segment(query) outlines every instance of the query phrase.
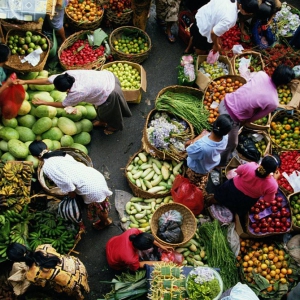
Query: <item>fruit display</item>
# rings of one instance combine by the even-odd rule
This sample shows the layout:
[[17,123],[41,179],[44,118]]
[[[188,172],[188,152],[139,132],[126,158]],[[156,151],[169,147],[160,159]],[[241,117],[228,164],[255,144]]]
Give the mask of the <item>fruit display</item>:
[[124,34],[113,41],[113,45],[116,50],[126,54],[141,54],[149,50],[149,43],[145,36],[142,36],[137,33],[139,32],[134,33],[136,34]]
[[281,163],[279,170],[281,174],[279,178],[278,181],[279,186],[284,189],[287,193],[292,193],[293,189],[289,182],[287,180],[282,174],[282,173],[286,172],[289,177],[294,171],[299,171],[300,169],[300,155],[299,151],[295,150],[293,151],[284,151],[280,153],[280,157]]
[[289,199],[292,212],[292,225],[300,228],[300,193],[298,192],[299,193],[295,193],[289,196]]
[[25,36],[21,36],[17,34],[9,36],[8,39],[7,43],[9,47],[11,50],[11,54],[25,55],[29,54],[35,50],[38,49],[42,49],[43,51],[47,51],[48,49],[48,43],[46,39],[40,35],[36,34],[34,34],[30,31],[26,31]]
[[198,67],[198,71],[199,71],[210,78],[215,79],[215,78],[224,76],[229,74],[229,70],[228,65],[223,62],[219,61],[218,61],[213,64],[208,63],[205,61],[203,61]]
[[122,90],[136,90],[140,89],[141,85],[141,75],[138,69],[131,65],[125,62],[118,62],[110,64],[108,67],[104,66],[104,70],[105,69],[112,72],[119,80],[120,81]]
[[84,1],[78,0],[69,0],[69,3],[65,9],[67,15],[73,20],[80,23],[89,23],[94,22],[98,20],[103,17],[104,11],[104,10],[100,4],[100,2],[96,0],[88,0]]
[[296,116],[279,116],[278,118],[273,117],[270,126],[270,136],[273,142],[278,146],[284,149],[300,149],[300,124]]
[[283,292],[288,290],[288,284],[295,282],[294,275],[296,272],[295,266],[292,264],[288,254],[284,250],[282,245],[275,243],[272,241],[261,241],[246,239],[241,239],[240,244],[240,252],[238,258],[238,264],[243,275],[243,281],[256,292],[257,296],[270,299],[281,299],[282,294],[287,292]]
[[277,87],[277,91],[279,100],[279,103],[283,105],[287,105],[291,100],[293,96],[291,89],[286,85],[282,85],[282,86]]
[[248,70],[251,72],[257,72],[263,70],[264,65],[260,54],[256,54],[252,53],[253,54],[241,54],[237,55],[234,59],[234,64],[235,74],[240,75],[239,69],[241,65],[241,62],[245,59],[249,60]]
[[126,176],[129,181],[137,188],[150,194],[157,195],[169,193],[176,176],[183,173],[183,161],[179,163],[175,161],[162,161],[158,159],[154,158],[146,152],[139,152],[129,163],[126,168]]
[[205,92],[203,103],[206,109],[210,112],[208,121],[210,122],[208,123],[213,123],[215,121],[219,114],[218,113],[218,108],[217,110],[219,104],[224,98],[226,94],[226,93],[230,93],[236,90],[246,82],[242,80],[237,78],[231,77],[221,77],[209,83],[209,84]]
[[259,125],[266,126],[268,123],[268,117],[264,117],[262,118],[257,120],[253,122],[254,124]]
[[[54,85],[34,85],[30,84],[26,89],[26,95],[16,118],[8,119],[1,118],[0,139],[0,160],[4,161],[21,160],[32,161],[35,168],[38,166],[38,160],[29,153],[28,145],[35,140],[43,140],[51,151],[63,147],[69,147],[76,148],[88,154],[87,145],[91,142],[91,137],[90,133],[93,128],[92,122],[96,117],[97,113],[95,107],[89,103],[81,102],[75,106],[76,111],[70,113],[66,110],[62,108],[57,108],[45,105],[36,106],[32,104],[32,100],[39,99],[51,102],[62,102],[66,96],[66,93],[60,92],[54,89]],[[45,78],[49,77],[47,71],[27,73],[23,79]]]
[[131,7],[131,1],[129,0],[119,0],[121,1],[115,0],[109,0],[108,8],[114,13],[115,13],[117,17],[121,17],[123,13],[129,12],[132,10]]
[[274,199],[269,202],[265,200],[261,197],[251,209],[249,213],[249,223],[248,230],[252,235],[256,235],[261,237],[267,234],[280,233],[285,233],[289,231],[291,227],[291,213],[289,204],[284,194],[279,190],[278,191]]

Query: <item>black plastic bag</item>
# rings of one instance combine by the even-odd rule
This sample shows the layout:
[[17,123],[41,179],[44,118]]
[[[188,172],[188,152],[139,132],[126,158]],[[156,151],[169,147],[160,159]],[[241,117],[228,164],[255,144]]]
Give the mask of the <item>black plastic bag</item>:
[[166,242],[174,244],[182,242],[184,237],[181,229],[181,222],[177,222],[172,220],[168,220],[167,222],[159,226],[157,233],[157,236],[162,240]]
[[243,135],[239,135],[239,138],[237,147],[237,151],[241,154],[246,158],[252,161],[257,162],[260,160],[260,155],[261,157],[259,150],[256,148],[255,143],[252,139],[248,137]]

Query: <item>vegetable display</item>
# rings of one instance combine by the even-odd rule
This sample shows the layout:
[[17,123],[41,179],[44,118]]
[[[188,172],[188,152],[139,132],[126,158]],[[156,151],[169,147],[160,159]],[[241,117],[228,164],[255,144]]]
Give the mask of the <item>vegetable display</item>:
[[192,86],[194,83],[196,78],[195,67],[194,62],[195,64],[195,57],[192,55],[183,55],[181,58],[180,65],[176,68],[178,68],[178,84],[181,85]]
[[179,93],[167,91],[160,96],[159,96],[155,104],[155,108],[158,110],[167,111],[190,122],[194,127],[196,134],[200,134],[203,129],[210,129],[210,126],[208,122],[209,111],[205,108],[201,99],[187,93]]

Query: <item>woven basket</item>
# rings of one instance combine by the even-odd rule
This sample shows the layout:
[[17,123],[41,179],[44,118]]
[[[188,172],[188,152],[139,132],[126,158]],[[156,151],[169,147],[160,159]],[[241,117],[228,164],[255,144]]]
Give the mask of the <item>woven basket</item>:
[[269,130],[271,121],[271,112],[267,117],[267,121],[265,125],[260,125],[253,122],[247,123],[243,126],[246,128],[257,130],[267,130],[265,131]]
[[[177,203],[169,203],[161,206],[153,213],[150,224],[151,232],[154,237],[160,244],[172,247],[179,247],[190,241],[193,237],[196,231],[197,227],[197,223],[195,217],[190,209],[185,206],[185,205]],[[180,243],[174,244],[168,243],[160,239],[157,235],[158,225],[159,219],[161,215],[171,210],[175,210],[179,212],[182,216],[183,220],[181,228],[183,234],[184,240]]]
[[[247,213],[246,222],[246,233],[250,236],[248,237],[257,238],[263,238],[276,235],[282,235],[291,231],[292,225],[286,230],[288,231],[282,232],[262,233],[259,233],[257,234],[253,232],[252,227],[250,230],[250,224],[249,213]],[[290,204],[285,195],[279,188],[278,190],[278,194],[283,197],[287,201],[287,205],[284,207],[287,207],[291,212],[291,209]],[[290,219],[290,223],[292,224],[291,217],[287,218]]]
[[[60,188],[56,187],[49,187],[47,184],[45,176],[43,172],[43,162],[40,162],[37,169],[37,173],[38,179],[44,191],[48,194],[58,197],[62,197],[66,195],[66,194],[62,192]],[[70,155],[77,161],[85,164],[86,166],[93,167],[93,164],[91,158],[86,154],[80,150],[78,149],[67,147],[63,147],[58,150],[66,151],[65,152]]]
[[[109,45],[112,52],[112,54],[115,60],[126,61],[134,62],[139,64],[141,63],[148,58],[152,45],[151,40],[148,34],[144,31],[136,27],[130,26],[123,26],[113,30],[109,37]],[[136,31],[138,35],[146,38],[148,45],[148,50],[143,53],[137,54],[127,54],[122,52],[118,50],[114,47],[114,42],[121,38],[124,32],[124,30],[132,30]]]
[[[300,232],[300,226],[295,225],[293,221],[292,222],[292,230],[296,232]],[[291,205],[291,198],[296,195],[299,195],[300,193],[298,192],[294,193],[293,193],[289,195],[288,196],[288,200]],[[293,211],[292,214],[293,216]]]
[[296,121],[299,121],[300,119],[300,111],[298,110],[291,111],[294,113],[290,115],[289,111],[285,110],[279,110],[271,117],[271,121],[270,136],[272,143],[272,152],[275,151],[294,150],[298,150],[298,148],[296,146],[291,148],[287,148],[283,145],[279,145],[276,141],[272,136],[271,133],[272,127],[272,123],[281,120],[285,117],[287,117]]
[[247,55],[249,56],[253,56],[258,57],[258,58],[260,62],[261,70],[263,71],[265,66],[264,62],[260,53],[259,52],[251,51],[245,51],[241,54],[238,54],[233,57],[232,64],[232,68],[235,75],[240,75],[238,71],[235,66],[237,58],[239,58],[243,57]]
[[61,65],[64,70],[75,70],[79,69],[92,70],[97,70],[101,69],[101,68],[105,62],[106,59],[104,55],[100,57],[96,60],[90,63],[83,65],[70,66],[66,65],[61,61],[60,57],[63,51],[64,50],[71,46],[79,39],[84,39],[88,33],[94,33],[91,31],[82,31],[84,30],[77,32],[67,38],[60,47],[58,51],[58,57]]
[[[152,145],[149,141],[147,131],[148,125],[152,119],[153,115],[159,110],[153,109],[148,114],[143,131],[143,136],[142,141],[143,147],[147,153],[148,153],[152,156],[163,160],[167,159],[168,160],[172,160],[172,159],[178,162],[183,160],[186,159],[187,155],[186,151],[181,152],[177,154],[174,154],[170,155],[165,153],[165,152],[158,149]],[[190,139],[194,139],[194,132],[193,125],[189,122],[186,120],[179,118],[177,119],[183,120],[187,123],[189,127],[189,131],[192,136]],[[170,113],[167,113],[172,117],[176,116]]]
[[1,22],[2,28],[4,33],[8,33],[11,30],[16,30],[35,31],[40,32],[42,31],[43,21],[39,22],[30,21],[26,21],[6,19],[4,21],[2,18]]
[[1,19],[0,22],[0,43],[5,43],[5,37],[3,33],[1,23]]
[[78,30],[94,30],[100,27],[102,21],[104,16],[104,9],[102,6],[102,5],[101,1],[97,0],[97,6],[100,6],[103,14],[93,21],[78,21],[73,19],[68,11],[67,6],[65,9],[65,17],[67,22],[74,28]]
[[130,24],[132,20],[133,14],[133,10],[131,10],[127,12],[122,13],[121,16],[119,16],[112,10],[108,8],[106,11],[106,16],[109,21],[118,26],[122,26]]
[[[50,47],[50,42],[48,38],[43,34],[39,32],[33,31],[32,32],[33,35],[39,35],[44,38],[46,39],[48,47],[46,52],[44,50],[40,56],[40,61],[37,66],[32,66],[29,62],[21,63],[19,55],[10,55],[10,56],[8,60],[4,65],[6,69],[7,68],[17,72],[38,72],[43,70],[49,55]],[[18,35],[21,37],[25,37],[26,30],[11,30],[7,33],[6,38],[7,42],[9,37],[9,36]],[[24,56],[20,57],[23,58]]]

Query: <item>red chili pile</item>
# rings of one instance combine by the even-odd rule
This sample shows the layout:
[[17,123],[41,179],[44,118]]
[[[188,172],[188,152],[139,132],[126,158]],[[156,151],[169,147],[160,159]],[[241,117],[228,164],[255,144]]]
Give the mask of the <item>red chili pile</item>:
[[99,47],[95,49],[88,43],[88,40],[86,40],[78,39],[73,45],[62,51],[60,58],[61,62],[64,64],[68,66],[85,65],[93,62],[104,55],[105,47],[102,45]]

